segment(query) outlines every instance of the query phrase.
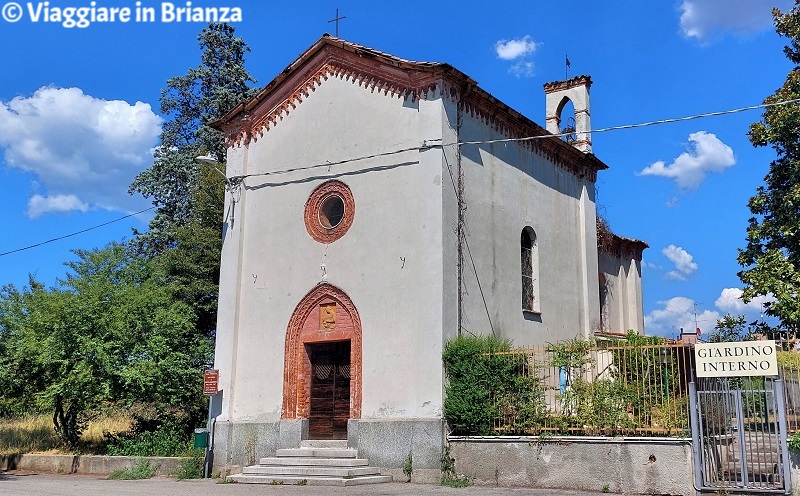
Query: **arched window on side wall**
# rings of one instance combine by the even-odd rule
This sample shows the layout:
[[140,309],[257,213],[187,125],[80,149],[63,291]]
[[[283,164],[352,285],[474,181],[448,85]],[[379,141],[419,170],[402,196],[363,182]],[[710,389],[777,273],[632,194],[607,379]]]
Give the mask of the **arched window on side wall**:
[[538,250],[536,240],[536,235],[532,228],[526,227],[522,230],[521,237],[521,269],[522,291],[522,311],[538,313],[541,312],[539,292],[539,275]]

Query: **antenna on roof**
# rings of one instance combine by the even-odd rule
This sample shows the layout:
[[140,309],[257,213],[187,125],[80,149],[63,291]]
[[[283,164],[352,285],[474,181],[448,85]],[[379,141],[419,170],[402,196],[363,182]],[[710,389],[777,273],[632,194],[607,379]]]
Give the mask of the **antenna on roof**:
[[339,25],[339,21],[346,18],[346,16],[339,16],[339,11],[337,7],[336,12],[336,14],[335,18],[328,21],[327,20],[328,23],[335,22],[335,36],[339,38],[339,30],[338,32]]

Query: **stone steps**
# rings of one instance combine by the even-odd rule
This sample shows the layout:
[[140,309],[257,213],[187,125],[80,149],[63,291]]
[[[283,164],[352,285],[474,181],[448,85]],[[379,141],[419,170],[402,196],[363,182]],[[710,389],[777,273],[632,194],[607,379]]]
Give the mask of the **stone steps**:
[[295,477],[277,476],[273,477],[255,476],[248,476],[241,474],[240,475],[230,476],[228,478],[239,483],[252,484],[293,485],[326,486],[353,486],[367,484],[387,483],[392,481],[392,477],[379,475],[375,476],[371,476],[357,477],[350,479],[334,477]]
[[326,458],[304,457],[269,457],[259,459],[259,465],[291,465],[322,466],[330,466],[351,467],[366,466],[370,463],[367,459],[353,458]]
[[277,450],[275,457],[260,458],[258,465],[245,467],[242,474],[230,476],[229,479],[240,483],[345,486],[391,482],[392,476],[381,476],[378,468],[368,466],[368,459],[357,459],[357,450],[347,447],[346,441],[324,441],[313,440],[302,442],[300,448]]
[[322,458],[356,458],[357,454],[357,450],[350,448],[291,448],[287,449],[278,449],[276,452],[276,457],[313,457]]
[[246,467],[243,473],[247,475],[280,475],[309,477],[318,476],[351,477],[380,474],[376,468],[367,466],[361,467],[316,466],[298,466],[276,465],[256,465],[254,466]]

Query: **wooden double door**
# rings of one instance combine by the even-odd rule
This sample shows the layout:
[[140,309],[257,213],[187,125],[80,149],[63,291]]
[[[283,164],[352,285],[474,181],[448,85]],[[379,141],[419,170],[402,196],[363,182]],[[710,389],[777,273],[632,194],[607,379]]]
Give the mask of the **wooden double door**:
[[350,340],[346,341],[306,344],[311,364],[310,404],[309,421],[309,439],[347,439],[347,422],[350,417],[351,345]]

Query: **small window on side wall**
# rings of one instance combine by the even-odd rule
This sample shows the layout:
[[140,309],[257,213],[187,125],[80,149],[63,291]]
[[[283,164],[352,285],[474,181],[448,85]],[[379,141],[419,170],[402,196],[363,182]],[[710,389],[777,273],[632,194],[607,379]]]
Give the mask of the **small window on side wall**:
[[529,227],[525,227],[522,231],[521,236],[521,270],[522,292],[522,310],[526,312],[541,313],[539,290],[539,275],[538,250],[536,240],[536,235],[533,229]]

